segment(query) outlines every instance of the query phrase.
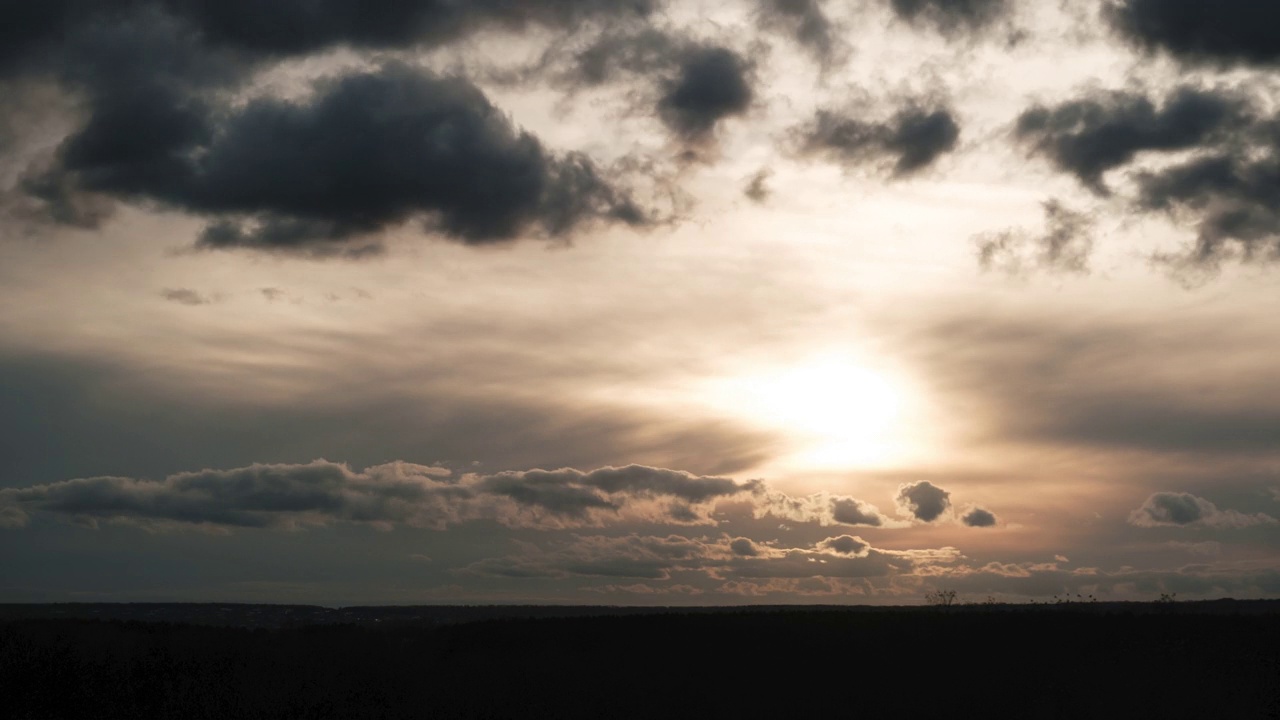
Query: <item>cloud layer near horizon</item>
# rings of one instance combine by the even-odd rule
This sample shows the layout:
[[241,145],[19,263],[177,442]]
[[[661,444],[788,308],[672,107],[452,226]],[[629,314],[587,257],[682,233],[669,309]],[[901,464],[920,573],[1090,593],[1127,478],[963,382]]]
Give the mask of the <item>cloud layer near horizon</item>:
[[917,601],[931,588],[1022,599],[1064,592],[1257,596],[1276,592],[1280,421],[1276,266],[1280,256],[1280,78],[1273,9],[1255,2],[1120,0],[1041,4],[1000,0],[643,0],[196,2],[184,0],[56,0],[15,10],[0,32],[0,521],[20,541],[0,547],[0,599],[84,597],[289,600],[610,602]]

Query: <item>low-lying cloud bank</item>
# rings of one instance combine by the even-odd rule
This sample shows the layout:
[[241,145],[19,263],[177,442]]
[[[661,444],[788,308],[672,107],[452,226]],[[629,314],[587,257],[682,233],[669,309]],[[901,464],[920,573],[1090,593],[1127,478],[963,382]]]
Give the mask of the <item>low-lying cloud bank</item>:
[[[160,480],[108,476],[85,478],[0,490],[0,506],[5,527],[24,526],[33,512],[61,516],[92,526],[102,521],[132,524],[155,530],[195,527],[214,528],[285,528],[341,522],[366,523],[388,529],[397,525],[442,529],[473,520],[495,521],[514,528],[556,529],[603,526],[626,521],[675,525],[716,525],[725,514],[724,502],[748,516],[824,526],[903,527],[910,523],[885,516],[876,506],[853,497],[823,492],[797,497],[769,487],[761,480],[744,481],[639,465],[601,468],[587,472],[571,468],[458,474],[447,468],[395,462],[355,471],[345,464],[317,460],[303,464],[256,464],[241,468],[177,473]],[[950,509],[950,493],[927,482],[902,487],[898,503],[910,519],[935,522]],[[858,554],[847,541],[831,547],[846,554]]]
[[776,543],[757,543],[745,538],[628,535],[622,536],[580,536],[545,547],[526,546],[520,554],[478,561],[456,571],[460,575],[514,578],[621,578],[665,582],[681,575],[684,585],[704,585],[707,581],[735,583],[744,581],[799,580],[817,578],[853,579],[889,576],[913,570],[918,565],[954,562],[960,555],[953,547],[927,551],[893,551],[874,548],[860,537],[844,535],[827,538],[807,547],[783,547]]

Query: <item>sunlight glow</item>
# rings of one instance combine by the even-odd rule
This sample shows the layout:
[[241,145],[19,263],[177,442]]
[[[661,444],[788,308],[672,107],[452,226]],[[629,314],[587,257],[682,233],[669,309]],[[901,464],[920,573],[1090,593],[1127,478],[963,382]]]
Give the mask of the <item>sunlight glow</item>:
[[798,466],[824,468],[878,466],[888,464],[898,457],[900,448],[895,432],[903,413],[903,393],[887,377],[841,356],[823,356],[792,366],[738,377],[724,382],[717,388],[718,404],[731,406],[736,415],[747,416],[754,422],[786,432],[796,440],[796,453],[790,461]]

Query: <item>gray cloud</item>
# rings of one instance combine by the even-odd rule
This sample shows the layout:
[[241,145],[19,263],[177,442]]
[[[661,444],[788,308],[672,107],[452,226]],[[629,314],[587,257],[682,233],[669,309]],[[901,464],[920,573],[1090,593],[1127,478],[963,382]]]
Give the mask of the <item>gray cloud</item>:
[[726,580],[784,578],[849,578],[882,577],[909,570],[915,562],[909,556],[878,551],[860,538],[849,536],[829,538],[810,548],[774,548],[761,545],[746,538],[691,538],[678,535],[650,536],[634,534],[619,536],[576,536],[570,541],[553,541],[548,548],[526,545],[518,555],[480,560],[460,570],[461,574],[525,577],[563,578],[569,576],[669,580],[677,573],[698,572],[707,580]]
[[1056,273],[1087,274],[1094,243],[1093,233],[1094,221],[1092,216],[1066,207],[1055,198],[1042,203],[1045,218],[1044,232],[1034,235],[1023,229],[1011,229],[975,236],[978,262],[983,271],[997,271],[1013,276],[1023,275],[1035,270]]
[[772,194],[772,190],[768,185],[768,181],[772,174],[772,172],[766,168],[759,171],[752,175],[743,190],[743,195],[753,202],[759,204],[766,203]]
[[963,515],[961,519],[964,525],[971,527],[991,527],[995,525],[997,520],[994,514],[982,508],[975,507]]
[[658,103],[658,115],[675,135],[687,142],[695,143],[709,140],[720,121],[733,116],[744,114],[750,106],[754,96],[751,80],[751,66],[747,59],[727,47],[705,46],[691,49],[680,59],[677,75],[665,82]]
[[1241,340],[1232,329],[1207,320],[1184,320],[1175,333],[1167,328],[1106,320],[1059,317],[1053,322],[1017,317],[994,317],[989,313],[966,313],[922,327],[905,352],[918,354],[939,393],[979,402],[991,434],[1009,440],[1219,457],[1264,456],[1275,451],[1275,437],[1280,436],[1280,378],[1270,364],[1233,365],[1228,357],[1247,357],[1256,340]]
[[[67,140],[59,150],[59,167],[34,182],[64,186],[69,179],[82,191],[125,198],[140,197],[216,218],[200,237],[199,246],[211,248],[240,247],[333,254],[367,254],[377,248],[368,235],[412,219],[423,219],[432,230],[470,245],[500,242],[527,235],[567,236],[584,224],[600,221],[644,225],[648,216],[584,155],[552,156],[534,136],[519,130],[470,82],[393,64],[379,69],[320,82],[314,98],[304,103],[261,98],[215,122],[209,108],[147,93],[140,98],[146,107],[126,106],[118,119],[99,107],[87,127]],[[145,148],[121,147],[119,137],[135,137],[140,119],[158,124],[142,134],[159,140]]]
[[[739,558],[713,571],[716,577],[728,580],[782,578],[859,578],[888,576],[910,568],[910,562],[866,546],[851,554],[825,546],[817,549],[791,549],[779,551],[769,557]],[[847,543],[836,540],[841,547],[857,547],[857,538]]]
[[840,524],[878,527],[889,524],[874,505],[848,496],[831,495],[825,492],[816,493],[806,496],[794,496],[764,487],[756,486],[753,511],[758,518],[769,517],[803,523],[814,523],[824,526]]
[[519,555],[484,559],[460,569],[459,574],[492,575],[503,577],[565,577],[570,575],[592,577],[658,579],[668,579],[674,571],[701,569],[728,557],[727,547],[701,539],[689,538],[677,535],[655,536],[630,534],[622,536],[575,536],[572,540],[554,542],[549,550],[527,545]]
[[809,52],[824,67],[830,66],[846,51],[845,45],[838,35],[837,30],[824,11],[820,0],[757,0],[757,19],[760,26],[766,29],[786,33]]
[[755,58],[727,46],[693,39],[680,32],[646,26],[607,29],[583,46],[567,48],[553,47],[528,74],[547,74],[556,85],[571,92],[581,88],[637,79],[652,91],[636,93],[653,104],[652,111],[674,137],[686,144],[695,145],[711,142],[721,121],[747,113],[755,98]]
[[1221,140],[1245,126],[1250,121],[1247,105],[1242,98],[1225,91],[1210,91],[1184,86],[1172,91],[1157,105],[1144,95],[1132,92],[1097,93],[1051,107],[1037,105],[1023,112],[1016,121],[1015,134],[1019,140],[1029,145],[1034,153],[1045,156],[1059,169],[1072,174],[1093,191],[1104,195],[1110,192],[1103,178],[1104,172],[1128,164],[1142,151],[1169,151],[1191,148]]
[[889,0],[890,7],[898,17],[914,25],[933,29],[945,35],[953,35],[981,30],[991,25],[1008,13],[1011,5],[1009,0]]
[[[561,389],[560,356],[476,352],[471,332],[492,332],[485,326],[471,326],[462,334],[440,327],[432,331],[433,349],[393,342],[360,343],[357,358],[327,337],[306,336],[323,360],[294,353],[297,341],[255,336],[255,350],[273,355],[283,352],[296,359],[288,378],[314,390],[281,397],[258,391],[272,379],[260,375],[228,385],[221,382],[224,361],[211,357],[196,366],[146,363],[139,367],[101,351],[70,358],[52,353],[10,355],[0,351],[0,485],[40,483],[100,475],[160,477],[193,467],[240,467],[262,458],[299,464],[344,448],[344,459],[356,466],[373,466],[395,457],[430,464],[442,459],[457,466],[481,459],[489,471],[538,467],[602,467],[623,457],[648,466],[675,467],[710,476],[741,472],[768,457],[776,440],[767,434],[720,418],[672,417],[668,413],[587,401]],[[514,383],[537,384],[551,391],[537,398],[476,382],[479,377],[509,377],[515,367],[521,372]],[[397,367],[395,358],[429,358],[430,373]],[[586,379],[581,363],[570,361],[575,383]],[[248,335],[236,335],[229,341],[238,347]],[[461,359],[449,347],[468,348]]]
[[1271,29],[1280,23],[1280,9],[1271,3],[1248,0],[1119,0],[1106,6],[1105,13],[1112,26],[1125,38],[1148,51],[1162,50],[1183,61],[1216,65],[1248,64],[1257,65],[1273,65],[1280,60],[1280,41]]
[[834,498],[831,502],[831,517],[836,523],[852,525],[864,525],[876,527],[881,525],[883,521],[875,507],[852,498]]
[[263,527],[324,524],[337,521],[441,527],[477,519],[495,520],[515,527],[557,527],[596,524],[604,516],[682,523],[668,514],[660,500],[674,498],[698,503],[751,491],[754,485],[640,466],[601,469],[588,473],[575,470],[506,472],[489,475],[467,474],[455,479],[447,469],[403,463],[382,464],[357,473],[345,465],[319,460],[304,464],[257,464],[243,468],[180,473],[155,481],[118,477],[92,477],[0,490],[0,505],[23,513],[42,512],[90,521],[109,520],[162,528],[174,524],[243,527]]
[[896,112],[892,118],[882,121],[865,121],[844,112],[820,109],[810,123],[794,131],[801,154],[821,156],[846,166],[855,166],[887,159],[892,160],[892,174],[898,177],[906,177],[924,170],[941,156],[955,148],[960,131],[952,112],[947,108],[910,105]]
[[943,514],[951,506],[950,493],[933,485],[928,480],[914,483],[900,485],[896,499],[899,507],[917,519],[926,522],[931,522]]
[[1198,236],[1192,247],[1184,253],[1158,255],[1157,259],[1172,265],[1213,271],[1227,258],[1236,258],[1244,262],[1274,262],[1280,260],[1280,213],[1273,200],[1280,188],[1280,173],[1275,162],[1280,155],[1280,138],[1280,133],[1261,145],[1235,147],[1212,153],[1160,171],[1143,173],[1138,176],[1139,196],[1138,207],[1148,211],[1164,211],[1175,217],[1189,217],[1197,224]]
[[699,503],[749,490],[755,491],[761,488],[759,481],[751,481],[743,485],[727,478],[701,477],[680,471],[659,469],[636,465],[618,468],[603,468],[590,472],[582,478],[582,482],[608,493],[625,493],[648,496],[667,495],[692,503]]
[[449,43],[487,29],[520,30],[532,25],[568,31],[590,20],[645,18],[660,6],[659,0],[531,0],[512,4],[503,0],[473,0],[463,3],[434,0],[378,0],[353,4],[346,0],[286,1],[264,6],[251,0],[204,3],[181,0],[113,0],[107,4],[90,0],[53,0],[14,14],[0,36],[0,70],[23,70],[52,54],[67,53],[66,41],[82,30],[116,24],[140,24],[159,20],[180,26],[203,45],[263,57],[279,57],[308,54],[339,45],[368,49],[389,49]]
[[1176,526],[1196,526],[1230,528],[1248,527],[1255,525],[1277,523],[1276,519],[1262,513],[1250,515],[1233,510],[1221,510],[1213,503],[1205,499],[1188,493],[1160,492],[1151,495],[1129,517],[1130,524],[1141,527]]
[[1216,565],[1192,564],[1174,568],[1157,570],[1082,568],[1067,570],[1054,563],[1010,563],[990,562],[980,566],[962,564],[935,567],[936,575],[929,584],[958,591],[964,594],[1008,593],[1012,595],[1045,597],[1068,594],[1093,594],[1100,599],[1156,600],[1160,593],[1176,592],[1181,596],[1270,597],[1280,588],[1280,568],[1250,564],[1235,565],[1226,563]]
[[214,303],[216,299],[204,295],[194,290],[186,288],[166,288],[161,291],[160,295],[166,300],[180,304],[191,306],[196,306]]
[[1159,104],[1137,92],[1097,93],[1053,107],[1035,106],[1019,117],[1014,135],[1061,170],[1072,174],[1100,196],[1112,193],[1103,175],[1110,170],[1132,169],[1141,154],[1195,151],[1192,157],[1153,169],[1140,169],[1131,174],[1138,192],[1128,205],[1134,213],[1165,213],[1170,219],[1195,225],[1199,231],[1195,243],[1185,251],[1157,253],[1153,259],[1176,270],[1215,271],[1224,259],[1264,263],[1280,259],[1280,214],[1271,201],[1280,185],[1275,159],[1280,155],[1280,118],[1258,112],[1257,104],[1236,90],[1181,87],[1169,92]]

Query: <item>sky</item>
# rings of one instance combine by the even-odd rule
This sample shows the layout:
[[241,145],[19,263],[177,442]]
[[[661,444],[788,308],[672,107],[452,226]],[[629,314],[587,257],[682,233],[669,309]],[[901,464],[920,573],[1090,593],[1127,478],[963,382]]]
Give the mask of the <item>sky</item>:
[[1248,0],[474,0],[307,1],[53,0],[16,7],[0,32],[0,565],[0,602],[223,601],[325,604],[552,603],[621,605],[918,604],[933,590],[955,590],[961,601],[1129,600],[1280,597],[1280,34],[1280,6]]

